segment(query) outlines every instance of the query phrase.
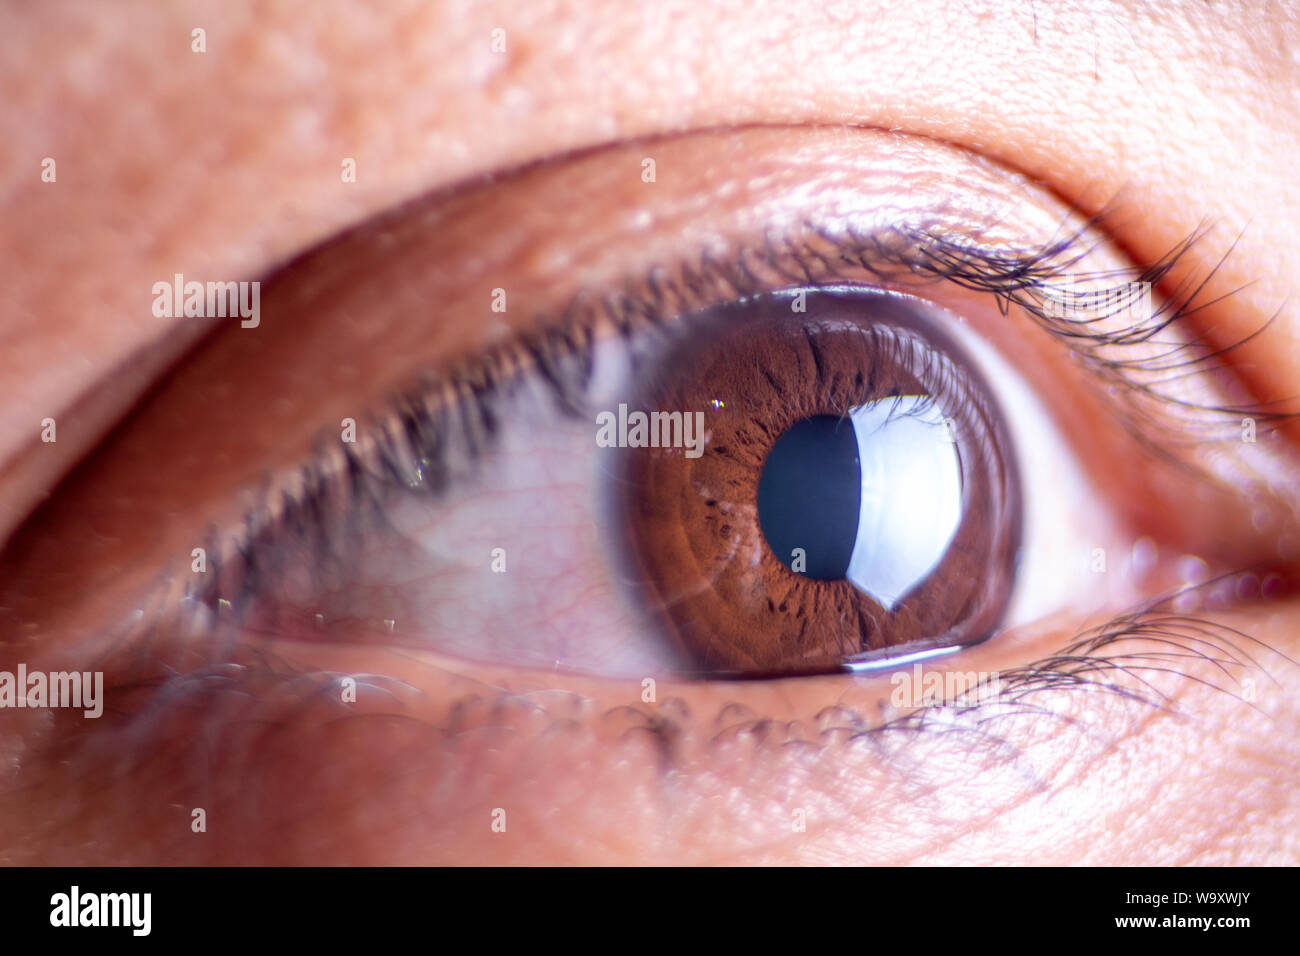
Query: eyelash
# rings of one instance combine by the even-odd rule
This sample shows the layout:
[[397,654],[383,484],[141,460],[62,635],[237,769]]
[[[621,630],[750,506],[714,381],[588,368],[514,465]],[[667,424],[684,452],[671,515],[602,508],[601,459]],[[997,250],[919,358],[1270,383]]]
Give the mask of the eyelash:
[[[1169,612],[1167,595],[1136,612],[1124,613],[1099,626],[1080,633],[1064,648],[1036,662],[996,675],[997,695],[989,701],[986,682],[968,685],[964,694],[954,700],[924,705],[871,726],[858,712],[842,707],[827,708],[816,719],[830,722],[893,761],[909,745],[930,738],[958,735],[981,745],[991,764],[1020,762],[1024,755],[1007,741],[999,722],[1020,717],[1056,719],[1086,731],[1085,721],[1057,704],[1055,693],[1102,693],[1168,713],[1176,710],[1146,677],[1172,672],[1224,694],[1249,707],[1259,709],[1246,690],[1246,682],[1233,674],[1253,667],[1276,684],[1276,680],[1247,649],[1248,644],[1277,655],[1285,661],[1296,664],[1272,646],[1230,626],[1190,615]],[[1222,675],[1223,685],[1177,668],[1180,660],[1209,663]],[[1124,650],[1124,642],[1144,641],[1137,650]],[[1164,650],[1150,650],[1151,642],[1164,646]]]
[[[583,399],[591,378],[597,329],[612,327],[627,344],[642,331],[668,329],[676,318],[718,302],[741,299],[792,284],[815,286],[866,278],[883,281],[900,276],[948,282],[993,296],[1004,314],[1015,305],[1128,394],[1139,395],[1192,413],[1201,424],[1228,423],[1252,411],[1246,406],[1194,405],[1161,393],[1142,375],[1169,370],[1167,365],[1110,353],[1143,343],[1202,307],[1195,304],[1209,277],[1169,299],[1147,327],[1097,331],[1088,320],[1062,318],[1047,309],[1063,277],[1101,281],[1162,283],[1204,232],[1193,233],[1150,266],[1132,273],[1078,274],[1069,271],[1086,256],[1084,228],[1045,248],[1020,252],[995,251],[925,231],[894,229],[863,236],[829,234],[805,223],[805,238],[743,250],[733,263],[723,263],[706,254],[672,272],[657,266],[615,294],[593,297],[580,292],[557,317],[539,317],[536,330],[463,363],[445,376],[425,376],[370,422],[371,441],[348,444],[322,439],[316,458],[283,483],[268,486],[261,506],[247,514],[238,532],[211,531],[207,551],[212,568],[205,587],[187,592],[184,604],[198,614],[201,627],[240,626],[238,608],[274,590],[279,550],[265,545],[290,540],[318,562],[345,561],[350,530],[361,516],[383,520],[389,496],[419,488],[437,497],[491,445],[498,421],[495,399],[532,372],[547,385],[561,413],[585,415]],[[1136,630],[1140,615],[1121,616],[1090,637],[1080,634],[1067,650],[1016,672],[1015,685],[1023,694],[1046,686],[1091,686],[1129,693],[1099,676],[1121,667],[1101,653]],[[1195,342],[1181,346],[1197,353],[1187,365],[1201,375],[1217,370],[1217,358],[1235,346],[1212,352]],[[870,730],[927,729],[924,708]],[[1201,619],[1164,614],[1168,627],[1215,628]],[[1254,410],[1260,420],[1274,424],[1285,416]],[[984,703],[964,709],[978,721]]]

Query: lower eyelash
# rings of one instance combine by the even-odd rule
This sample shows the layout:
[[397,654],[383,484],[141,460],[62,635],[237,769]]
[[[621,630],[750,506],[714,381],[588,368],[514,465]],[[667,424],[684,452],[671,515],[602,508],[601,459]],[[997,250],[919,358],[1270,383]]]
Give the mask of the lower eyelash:
[[[1171,710],[1170,700],[1143,676],[1171,673],[1214,689],[1253,707],[1253,701],[1232,689],[1178,667],[1179,662],[1211,664],[1222,676],[1225,684],[1243,685],[1234,673],[1253,669],[1278,683],[1248,648],[1267,651],[1293,666],[1298,663],[1271,645],[1229,625],[1196,615],[1172,613],[1169,607],[1175,596],[1211,590],[1236,576],[1225,576],[1161,597],[1135,610],[1122,613],[1099,626],[1082,631],[1060,650],[1031,664],[999,673],[997,695],[990,695],[978,684],[956,701],[921,707],[869,729],[869,734],[898,730],[946,732],[958,724],[974,730],[991,721],[1022,715],[1050,715],[1075,724],[1078,719],[1054,712],[1039,695],[1045,692],[1100,692],[1162,710]],[[1163,644],[1164,650],[1124,650],[1125,641]],[[944,719],[936,721],[935,714],[947,709]]]
[[[1036,790],[1048,789],[1054,769],[1030,748],[1065,729],[1076,732],[1100,748],[1110,747],[1114,737],[1096,731],[1089,721],[1095,708],[1073,706],[1078,695],[1103,694],[1155,712],[1180,713],[1175,705],[1149,685],[1143,674],[1172,673],[1214,689],[1246,706],[1259,709],[1244,691],[1245,679],[1236,676],[1253,666],[1269,680],[1277,682],[1243,647],[1257,645],[1295,663],[1267,644],[1229,626],[1199,617],[1147,611],[1121,615],[1100,627],[1082,633],[1056,653],[1025,666],[1001,673],[996,696],[979,684],[969,689],[965,699],[921,706],[903,714],[874,719],[843,705],[828,707],[813,718],[822,738],[869,748],[886,772],[920,788],[921,796],[944,783],[945,774],[1007,769],[1014,779]],[[761,739],[772,737],[771,721],[756,719],[732,724],[718,735],[756,734]],[[1189,673],[1195,662],[1211,664],[1225,675],[1218,683]],[[1127,642],[1162,641],[1170,650],[1124,649]],[[1018,744],[1011,742],[1017,722],[1031,720],[1029,735]],[[956,751],[944,749],[937,763],[932,750],[919,748],[938,743],[956,745]],[[787,730],[786,741],[795,744],[804,738]],[[663,734],[670,744],[675,734]]]

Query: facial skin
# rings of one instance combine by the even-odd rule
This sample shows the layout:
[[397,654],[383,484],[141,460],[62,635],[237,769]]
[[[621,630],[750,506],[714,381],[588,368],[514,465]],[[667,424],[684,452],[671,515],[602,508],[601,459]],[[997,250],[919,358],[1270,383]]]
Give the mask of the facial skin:
[[[151,286],[162,277],[253,277],[401,202],[487,174],[647,137],[658,144],[591,155],[581,223],[482,217],[462,242],[426,237],[411,262],[481,254],[480,273],[385,305],[385,280],[337,263],[312,281],[339,283],[333,309],[303,310],[292,324],[320,330],[280,361],[266,344],[262,374],[241,358],[238,329],[101,461],[105,494],[86,476],[14,540],[4,567],[28,582],[0,621],[0,669],[89,667],[149,581],[239,499],[240,483],[306,452],[319,425],[366,406],[415,369],[478,346],[468,302],[502,283],[542,310],[563,300],[552,258],[569,255],[586,278],[634,269],[633,246],[660,251],[712,229],[732,206],[708,174],[718,141],[699,131],[770,125],[761,135],[724,136],[734,177],[807,169],[816,125],[848,128],[828,165],[881,155],[885,138],[914,137],[975,166],[984,159],[1082,217],[1107,206],[1109,241],[1138,263],[1158,258],[1207,221],[1214,231],[1186,255],[1173,279],[1211,275],[1194,331],[1220,347],[1269,326],[1230,356],[1256,403],[1293,397],[1300,331],[1295,187],[1296,12],[1278,6],[882,4],[611,5],[588,3],[423,5],[377,15],[356,4],[282,6],[258,18],[223,5],[30,8],[6,15],[6,195],[4,349],[0,349],[0,534],[10,535],[141,395],[212,323],[154,317]],[[0,860],[13,863],[300,862],[1294,863],[1300,860],[1300,667],[1300,605],[1281,599],[1208,615],[1261,642],[1237,641],[1261,666],[1232,672],[1259,685],[1254,707],[1192,678],[1215,675],[1207,663],[1149,677],[1170,701],[1162,710],[1103,693],[1074,693],[1049,716],[1001,725],[1002,751],[950,734],[852,745],[837,706],[877,724],[888,681],[825,678],[733,685],[673,683],[645,705],[638,682],[524,674],[395,649],[249,641],[216,668],[212,650],[155,635],[119,650],[116,675],[149,673],[141,654],[177,671],[221,675],[176,686],[162,704],[148,685],[119,689],[102,724],[31,711],[0,711]],[[1010,671],[1067,644],[1083,622],[1076,612],[993,640],[962,655],[962,670]],[[624,215],[641,183],[638,155],[654,155],[678,213],[632,237]],[[391,348],[349,349],[342,325],[347,315],[368,315]],[[342,709],[325,673],[367,674],[357,706]],[[201,456],[242,422],[238,453],[213,464]],[[872,188],[906,187],[906,168],[882,161]],[[40,442],[40,420],[57,419],[58,442]],[[1062,728],[1063,711],[1087,723],[1087,735]],[[43,157],[56,159],[57,182],[39,180]],[[206,53],[190,52],[193,28],[206,29]],[[339,179],[345,157],[357,159],[356,183]],[[507,53],[491,52],[493,28],[506,30]],[[194,807],[206,809],[207,833],[190,829]],[[1295,530],[1277,519],[1275,540],[1295,542]],[[509,815],[505,834],[491,830],[495,808]],[[524,323],[536,310],[512,306],[508,321]]]

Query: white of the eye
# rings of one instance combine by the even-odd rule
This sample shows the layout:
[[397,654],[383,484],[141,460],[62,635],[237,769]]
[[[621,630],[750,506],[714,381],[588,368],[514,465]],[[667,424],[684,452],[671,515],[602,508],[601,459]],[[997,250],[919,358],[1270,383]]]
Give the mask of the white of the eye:
[[933,571],[947,550],[961,520],[962,493],[960,467],[956,444],[940,410],[923,396],[903,396],[876,400],[849,411],[855,432],[861,469],[861,498],[857,533],[846,577],[892,612],[902,597]]
[[[997,349],[960,321],[954,321],[948,328],[994,390],[1013,441],[1021,483],[1022,537],[1016,582],[1002,622],[1003,628],[1027,624],[1076,605],[1105,606],[1108,601],[1132,601],[1140,596],[1129,592],[1126,556],[1131,545],[1119,546],[1122,536],[1104,496],[1095,489],[1044,402],[1013,365]],[[1111,573],[1097,573],[1088,564],[1096,549],[1111,555]]]

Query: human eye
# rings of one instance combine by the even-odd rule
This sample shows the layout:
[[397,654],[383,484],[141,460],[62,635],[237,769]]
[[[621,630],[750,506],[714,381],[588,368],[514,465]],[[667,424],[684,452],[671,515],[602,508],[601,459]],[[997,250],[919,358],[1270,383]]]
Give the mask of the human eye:
[[[5,607],[104,661],[115,701],[113,758],[179,766],[173,796],[215,803],[239,822],[243,859],[260,859],[263,828],[234,791],[205,795],[196,765],[169,749],[167,726],[214,732],[218,762],[255,750],[257,788],[277,793],[296,777],[321,781],[343,760],[392,758],[457,784],[444,799],[469,814],[506,804],[530,820],[567,800],[554,776],[570,762],[632,761],[637,786],[671,767],[692,767],[690,797],[704,802],[741,753],[747,774],[794,780],[826,814],[855,802],[818,782],[845,764],[861,771],[864,793],[885,793],[921,753],[938,752],[977,773],[953,794],[1017,777],[987,740],[1042,741],[1141,705],[1199,666],[1235,668],[1266,651],[1207,613],[1257,618],[1286,583],[1276,528],[1289,512],[1284,445],[1195,329],[1195,288],[1179,288],[1178,255],[1137,267],[1108,245],[1104,232],[1025,180],[949,148],[871,132],[755,131],[691,135],[604,150],[434,197],[309,253],[267,284],[258,329],[223,328],[168,379],[10,547]],[[933,461],[960,460],[962,488],[984,484],[984,507],[957,512],[895,586],[797,570],[772,548],[758,496],[766,459],[792,425],[847,413],[864,463],[856,422],[883,398],[876,434],[938,436]],[[1008,677],[1016,693],[1006,711],[891,704],[897,661],[962,646],[927,668]],[[692,448],[600,447],[597,415],[688,390],[662,409],[717,417],[709,440]],[[754,354],[793,332],[835,368],[805,350],[782,382],[791,402],[745,405],[780,366],[714,395],[725,374],[755,374]],[[746,628],[725,602],[683,608],[676,596],[712,585],[737,560],[738,541],[761,559],[756,580],[738,589],[761,619]],[[700,495],[693,469],[723,466],[717,434],[756,429],[766,436],[730,473],[742,489],[729,498]],[[1128,308],[1079,308],[1073,278],[1087,291],[1151,282],[1156,321],[1141,328]],[[892,342],[897,389],[843,391]],[[814,651],[748,653],[744,640],[785,648],[782,629],[803,610]],[[971,523],[970,570],[939,577],[957,522]],[[885,618],[872,647],[861,615],[827,603],[829,587]],[[920,619],[953,591],[981,594],[989,600]],[[1064,758],[1039,746],[1034,774],[1050,775]],[[708,521],[709,500],[734,503],[737,516]],[[658,513],[676,494],[706,513]],[[244,735],[250,725],[284,728],[278,742]],[[1242,442],[1242,419],[1254,415],[1259,441]],[[908,607],[909,594],[930,581],[925,607]],[[807,593],[767,604],[780,586]],[[656,160],[655,182],[642,180],[643,158]],[[387,798],[417,800],[395,780]],[[788,807],[761,807],[788,827]],[[771,736],[778,756],[750,752]],[[705,527],[715,551],[693,546]],[[196,547],[213,563],[196,572]]]
[[[988,259],[1014,256],[1040,273],[1036,286],[1010,285],[1021,310],[1068,343],[1044,363],[1076,358],[1072,337],[1087,336],[1088,357],[1123,388],[1111,412],[1142,418],[1138,435],[1153,436],[1151,396],[1139,391],[1171,358],[1192,366],[1195,345],[1179,341],[1164,313],[1100,305],[1053,309],[1052,256],[1080,266],[1076,236],[1052,249],[982,250],[967,233],[943,236],[927,221],[856,235],[823,225],[780,248],[769,234],[763,262],[743,247],[729,269],[725,251],[702,265],[670,308],[636,287],[581,292],[588,304],[401,389],[383,411],[348,419],[308,465],[271,484],[231,534],[207,542],[211,562],[181,603],[196,613],[184,624],[210,635],[261,634],[300,640],[391,643],[497,664],[635,678],[773,676],[886,667],[901,655],[945,653],[1081,601],[1096,611],[1170,585],[1175,555],[1204,550],[1206,543],[1179,537],[1205,528],[1133,525],[1098,501],[1132,498],[1132,490],[1099,494],[1021,377],[962,320],[904,289],[941,297],[956,276],[999,280]],[[983,335],[1004,340],[1010,319],[984,302]],[[1152,457],[1144,469],[1145,483],[1182,481],[1181,472]],[[1201,405],[1198,426],[1222,425],[1223,408]],[[814,282],[801,265],[819,254],[830,267]],[[649,283],[677,281],[662,266]],[[1119,564],[1105,575],[1107,551]]]

